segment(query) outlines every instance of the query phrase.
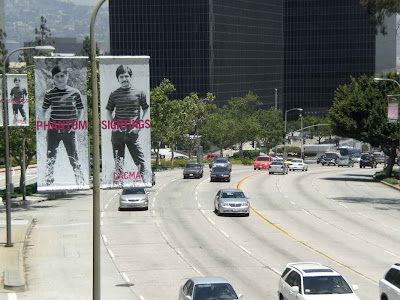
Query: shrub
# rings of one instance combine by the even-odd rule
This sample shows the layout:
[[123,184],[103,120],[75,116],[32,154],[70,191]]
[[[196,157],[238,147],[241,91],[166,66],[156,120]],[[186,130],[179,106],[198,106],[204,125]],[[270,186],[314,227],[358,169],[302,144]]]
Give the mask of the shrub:
[[317,154],[316,152],[304,152],[304,156],[310,157],[314,157],[318,155]]
[[[243,157],[249,159],[255,160],[260,154],[260,150],[244,150],[243,153]],[[233,158],[235,159],[239,159],[241,153],[237,152],[233,154]]]
[[247,158],[243,158],[245,159],[241,160],[241,163],[244,165],[253,165],[254,163],[254,159]]

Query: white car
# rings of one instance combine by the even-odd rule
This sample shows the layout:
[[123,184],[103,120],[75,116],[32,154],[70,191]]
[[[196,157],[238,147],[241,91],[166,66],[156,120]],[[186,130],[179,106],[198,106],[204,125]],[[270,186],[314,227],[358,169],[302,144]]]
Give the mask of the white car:
[[389,270],[385,273],[384,278],[381,279],[379,283],[379,299],[382,300],[399,300],[400,298],[400,263],[395,263],[397,264],[392,265]]
[[301,170],[302,171],[308,171],[308,165],[305,163],[304,163],[303,159],[294,159],[290,162],[289,167],[289,171]]
[[278,294],[279,300],[299,300],[332,299],[359,300],[358,296],[353,292],[359,289],[357,285],[350,286],[342,276],[336,271],[319,263],[311,262],[296,262],[287,265],[279,280]]

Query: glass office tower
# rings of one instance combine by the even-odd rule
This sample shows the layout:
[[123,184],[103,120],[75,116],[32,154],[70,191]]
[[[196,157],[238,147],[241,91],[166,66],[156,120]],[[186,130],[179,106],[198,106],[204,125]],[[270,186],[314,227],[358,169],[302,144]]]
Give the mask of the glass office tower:
[[177,89],[176,98],[183,98],[191,92],[197,92],[201,98],[209,91],[215,94],[217,104],[221,105],[233,97],[240,97],[251,91],[258,95],[265,108],[275,105],[275,89],[278,89],[278,102],[281,102],[283,82],[283,4],[281,0],[176,0],[172,1],[158,0],[112,0],[110,4],[110,47],[111,55],[150,55],[150,67],[151,87],[157,86],[164,78],[168,78]]
[[337,0],[333,1],[311,0],[284,0],[284,39],[285,43],[284,84],[285,109],[300,107],[304,109],[304,114],[312,114],[317,115],[324,114],[333,102],[335,89],[339,86],[350,82],[350,76],[357,77],[363,74],[373,75],[375,71],[375,35],[367,20],[367,15],[359,5],[359,0]]

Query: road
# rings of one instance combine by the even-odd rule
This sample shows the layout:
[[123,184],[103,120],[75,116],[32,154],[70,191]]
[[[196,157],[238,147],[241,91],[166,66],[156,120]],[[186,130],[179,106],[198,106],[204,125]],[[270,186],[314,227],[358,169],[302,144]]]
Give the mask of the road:
[[[359,296],[361,300],[378,299],[378,281],[391,264],[399,261],[400,223],[398,216],[400,208],[399,191],[373,181],[371,175],[378,169],[324,167],[311,164],[308,172],[291,172],[287,175],[270,175],[264,171],[254,171],[251,166],[233,166],[231,183],[209,182],[209,171],[206,167],[203,179],[182,179],[182,169],[156,173],[157,183],[150,191],[150,209],[146,211],[118,211],[118,190],[106,190],[101,192],[102,210],[102,238],[105,246],[102,250],[102,299],[129,299],[152,300],[177,299],[179,287],[190,277],[208,275],[224,276],[232,283],[237,292],[245,295],[244,299],[277,299],[278,280],[287,263],[297,261],[314,261],[323,263],[339,271],[350,283],[360,285]],[[91,281],[91,191],[72,194],[61,200],[39,203],[28,210],[20,208],[12,212],[15,217],[29,215],[37,218],[38,222],[32,231],[27,251],[28,291],[17,294],[18,299],[90,299]],[[252,209],[249,217],[217,216],[213,211],[213,199],[219,189],[239,186],[250,198]]]
[[[232,282],[237,292],[245,294],[245,299],[276,299],[278,277],[287,263],[297,261],[316,261],[333,267],[345,276],[350,283],[360,285],[359,295],[362,300],[378,299],[378,281],[391,264],[399,260],[400,225],[398,191],[373,181],[371,176],[377,169],[324,167],[312,164],[308,172],[291,172],[287,175],[271,175],[262,171],[255,171],[250,167],[234,166],[231,183],[210,183],[208,169],[203,179],[182,179],[182,170],[157,174],[157,184],[151,194],[151,211],[117,212],[118,196],[109,190],[103,213],[103,233],[107,241],[107,248],[112,254],[117,267],[134,285],[131,289],[142,299],[176,299],[179,287],[188,277],[207,275],[223,276]],[[239,185],[250,199],[252,207],[251,217],[218,217],[213,211],[213,198],[220,188]]]
[[[36,166],[29,166],[26,173],[26,183],[27,185],[35,183],[37,180],[37,170]],[[20,179],[21,172],[19,167],[15,167],[13,168],[12,169],[12,182],[14,185],[14,187],[19,187]],[[5,169],[0,170],[0,189],[5,189],[5,175],[6,177]]]

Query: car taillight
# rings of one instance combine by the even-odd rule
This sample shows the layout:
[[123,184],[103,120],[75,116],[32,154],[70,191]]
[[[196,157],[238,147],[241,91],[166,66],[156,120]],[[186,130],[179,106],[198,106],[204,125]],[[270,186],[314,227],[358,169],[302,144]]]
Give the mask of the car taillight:
[[370,158],[371,163],[372,162],[372,158]]

